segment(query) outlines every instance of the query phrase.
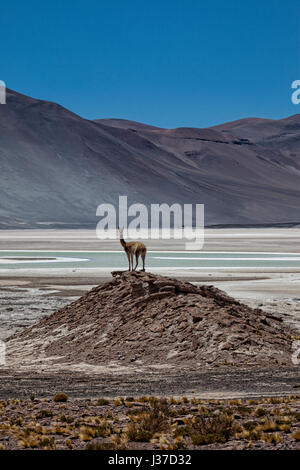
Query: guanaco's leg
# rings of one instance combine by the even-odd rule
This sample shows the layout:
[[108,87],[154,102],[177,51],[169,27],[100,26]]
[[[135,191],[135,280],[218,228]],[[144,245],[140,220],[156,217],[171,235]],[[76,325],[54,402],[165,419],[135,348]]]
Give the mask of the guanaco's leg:
[[129,266],[129,271],[131,271],[130,255],[129,253],[126,253],[128,258]]
[[136,260],[136,265],[134,269],[135,271],[138,265],[139,254],[137,253],[135,254]]
[[131,269],[133,272],[133,254],[130,254],[131,262]]
[[147,255],[143,254],[140,256],[142,257],[143,267],[142,271],[145,271],[145,256]]

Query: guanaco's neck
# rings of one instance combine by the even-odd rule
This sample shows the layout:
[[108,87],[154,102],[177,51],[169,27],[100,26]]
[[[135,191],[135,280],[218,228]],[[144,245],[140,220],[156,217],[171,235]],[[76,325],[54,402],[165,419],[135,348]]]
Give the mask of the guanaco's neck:
[[126,243],[124,239],[122,238],[120,238],[120,242],[123,248],[126,249]]

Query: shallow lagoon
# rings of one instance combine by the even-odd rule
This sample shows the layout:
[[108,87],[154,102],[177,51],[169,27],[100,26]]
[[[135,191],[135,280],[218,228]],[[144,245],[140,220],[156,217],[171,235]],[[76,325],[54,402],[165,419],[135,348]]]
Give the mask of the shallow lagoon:
[[[185,251],[167,252],[148,251],[145,265],[151,268],[160,268],[185,269],[190,268],[194,269],[209,268],[292,268],[300,268],[300,253],[270,253],[259,252],[255,253],[241,252],[189,252]],[[0,251],[0,269],[8,269],[15,270],[27,268],[29,269],[40,268],[57,269],[62,268],[99,268],[126,269],[128,264],[126,254],[122,251],[108,251],[104,252],[98,251],[21,251],[18,250],[14,251]]]

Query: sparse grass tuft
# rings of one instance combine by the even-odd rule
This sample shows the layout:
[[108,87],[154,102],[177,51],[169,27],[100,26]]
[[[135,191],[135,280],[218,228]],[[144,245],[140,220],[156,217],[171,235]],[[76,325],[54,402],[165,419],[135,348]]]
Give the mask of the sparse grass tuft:
[[262,431],[266,433],[270,433],[272,432],[279,431],[280,430],[280,426],[275,422],[271,420],[265,420],[263,423],[258,426],[257,425],[257,430],[260,431]]
[[218,442],[223,443],[227,441],[231,435],[235,432],[235,428],[233,419],[226,414],[221,414],[213,416],[199,416],[195,417],[189,425],[189,433],[191,437],[192,441],[194,445],[201,445],[214,443]]
[[169,410],[169,405],[167,400],[161,400],[158,399],[149,401],[149,407],[145,408],[142,413],[134,416],[132,414],[131,417],[132,421],[128,424],[127,429],[127,435],[129,440],[137,442],[140,441],[150,441],[154,434],[165,431],[170,427],[169,418],[168,420]]
[[24,430],[20,432],[18,436],[19,438],[19,445],[23,448],[37,448],[45,450],[55,450],[56,448],[54,437],[45,436],[38,433],[34,431],[29,428],[25,428]]
[[65,444],[67,448],[71,450],[73,449],[73,445],[70,439],[66,439]]
[[298,430],[292,433],[292,438],[297,441],[300,441],[300,430]]
[[152,438],[154,434],[154,432],[143,429],[141,429],[135,424],[137,423],[130,423],[127,427],[127,434],[128,438],[130,441],[139,442],[149,442]]
[[63,414],[59,417],[59,419],[62,423],[63,422],[70,424],[74,421],[74,418],[70,416]]
[[108,405],[110,404],[109,400],[108,400],[105,398],[100,398],[98,399],[94,402],[93,403],[94,406],[103,406]]
[[101,397],[97,399],[54,403],[54,398],[23,400],[12,399],[0,401],[0,435],[5,436],[0,442],[7,449],[15,448],[48,450],[59,449],[71,450],[84,448],[93,450],[142,449],[181,450],[205,445],[215,449],[228,447],[225,443],[229,441],[231,447],[245,449],[255,445],[254,441],[260,441],[258,446],[264,448],[281,448],[296,449],[300,440],[299,417],[299,397],[265,398],[254,400],[231,400],[204,400],[177,398],[164,399],[150,396],[138,398],[128,397],[118,399],[118,406],[114,406],[114,400]]
[[268,443],[276,445],[281,442],[281,438],[278,433],[266,434],[264,432],[261,436],[261,439]]
[[137,398],[137,402],[143,403],[147,403],[149,401],[149,397],[144,396],[140,396],[142,397]]
[[80,434],[79,436],[82,441],[87,441],[92,439],[96,437],[101,437],[105,438],[111,434],[111,429],[110,425],[106,422],[105,422],[100,425],[94,426],[81,426],[80,430]]
[[246,429],[248,431],[252,431],[257,427],[258,423],[255,421],[249,421],[243,424],[244,429]]
[[54,402],[67,402],[68,398],[67,394],[63,393],[59,393],[55,394],[53,398]]
[[264,408],[259,407],[258,406],[254,412],[254,415],[258,417],[261,417],[266,415],[267,414],[266,410],[262,409]]
[[36,418],[39,419],[51,417],[53,417],[53,412],[51,410],[47,409],[43,409],[41,410],[36,414]]
[[239,405],[241,406],[237,406],[236,410],[240,415],[245,416],[251,413],[251,408],[243,405]]

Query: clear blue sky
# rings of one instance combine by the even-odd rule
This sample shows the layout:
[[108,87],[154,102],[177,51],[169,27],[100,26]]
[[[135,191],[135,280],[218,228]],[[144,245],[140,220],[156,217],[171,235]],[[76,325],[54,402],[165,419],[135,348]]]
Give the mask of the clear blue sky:
[[130,119],[165,127],[192,126],[203,127],[248,116],[279,118],[300,112],[300,106],[292,105],[290,85],[293,80],[300,79],[300,0],[148,0],[105,0],[17,1],[1,2],[0,15],[0,33],[1,55],[0,78],[12,89],[34,97],[57,102],[86,118],[116,117]]

